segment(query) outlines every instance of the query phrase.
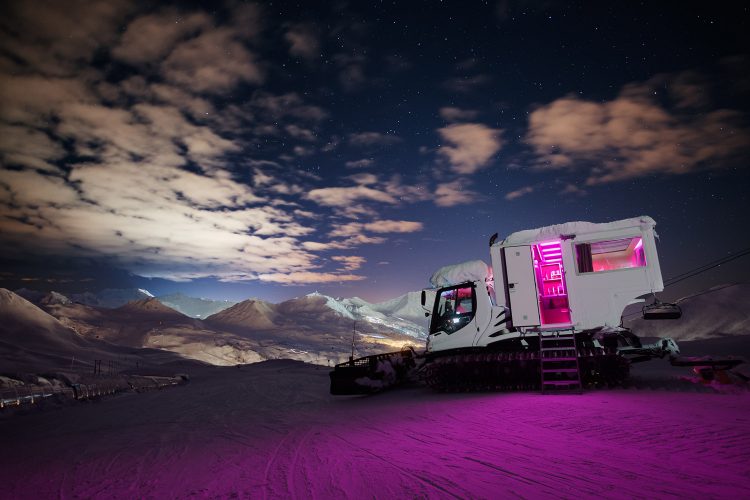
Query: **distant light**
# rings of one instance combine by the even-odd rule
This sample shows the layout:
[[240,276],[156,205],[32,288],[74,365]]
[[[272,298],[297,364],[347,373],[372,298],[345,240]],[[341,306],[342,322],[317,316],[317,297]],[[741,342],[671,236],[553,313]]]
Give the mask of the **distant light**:
[[461,320],[458,318],[453,318],[453,323],[457,323]]

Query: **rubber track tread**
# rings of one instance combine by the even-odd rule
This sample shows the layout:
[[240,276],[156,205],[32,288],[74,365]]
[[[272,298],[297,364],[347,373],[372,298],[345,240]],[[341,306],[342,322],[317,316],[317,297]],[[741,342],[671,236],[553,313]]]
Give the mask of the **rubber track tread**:
[[[523,352],[482,352],[439,355],[428,361],[421,371],[420,378],[429,386],[437,391],[455,392],[536,390],[541,388],[539,351],[525,351]],[[583,387],[607,386],[612,387],[622,385],[629,375],[629,361],[616,353],[608,353],[601,349],[585,349],[578,352],[579,362]]]

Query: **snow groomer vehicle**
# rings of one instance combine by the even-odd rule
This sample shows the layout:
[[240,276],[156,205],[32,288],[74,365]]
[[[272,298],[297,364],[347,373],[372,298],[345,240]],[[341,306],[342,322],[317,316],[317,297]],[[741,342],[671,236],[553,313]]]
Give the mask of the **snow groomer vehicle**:
[[418,353],[411,349],[353,359],[335,366],[330,374],[332,395],[372,393],[408,380],[419,380],[438,390],[541,390],[545,392],[580,391],[587,386],[616,386],[626,381],[632,363],[667,357],[675,366],[698,366],[712,370],[728,370],[742,362],[737,359],[689,359],[681,357],[677,343],[668,337],[644,346],[635,333],[622,326],[622,315],[627,306],[654,300],[642,308],[644,319],[679,319],[681,312],[678,306],[657,301],[655,294],[664,289],[655,240],[655,222],[650,216],[643,216],[607,223],[572,222],[517,232],[501,240],[495,234],[489,241],[491,266],[477,260],[440,268],[430,279],[432,287],[421,292],[422,305],[429,320],[429,333],[425,350]]

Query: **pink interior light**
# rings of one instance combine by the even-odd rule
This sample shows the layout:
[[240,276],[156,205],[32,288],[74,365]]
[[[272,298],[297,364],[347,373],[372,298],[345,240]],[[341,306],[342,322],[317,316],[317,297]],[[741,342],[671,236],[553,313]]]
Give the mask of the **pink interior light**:
[[643,247],[643,241],[641,237],[640,239],[639,237],[638,242],[634,248],[634,250],[637,250]]
[[551,242],[545,242],[539,243],[539,246],[542,247],[546,247],[555,245],[559,246],[561,242],[557,241],[553,241]]

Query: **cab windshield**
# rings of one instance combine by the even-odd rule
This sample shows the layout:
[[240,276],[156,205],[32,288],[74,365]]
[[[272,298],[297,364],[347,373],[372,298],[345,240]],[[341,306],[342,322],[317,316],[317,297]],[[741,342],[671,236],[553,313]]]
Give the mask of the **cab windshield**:
[[435,306],[433,312],[430,330],[430,334],[435,334],[439,332],[444,332],[449,335],[459,330],[469,323],[474,318],[476,303],[476,298],[473,285],[466,284],[455,287],[447,288],[440,290],[436,297]]

